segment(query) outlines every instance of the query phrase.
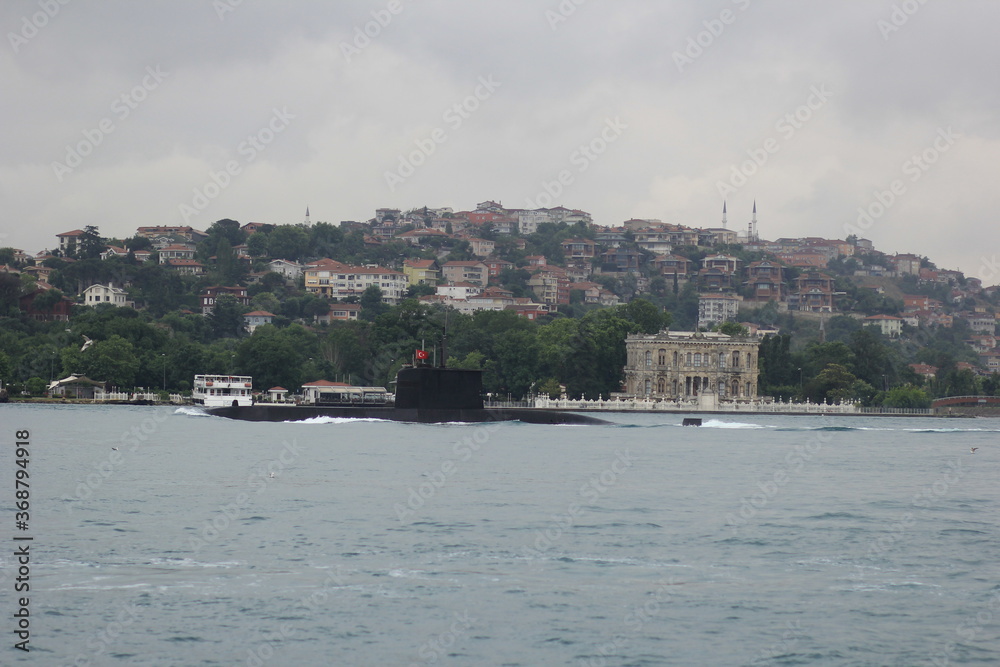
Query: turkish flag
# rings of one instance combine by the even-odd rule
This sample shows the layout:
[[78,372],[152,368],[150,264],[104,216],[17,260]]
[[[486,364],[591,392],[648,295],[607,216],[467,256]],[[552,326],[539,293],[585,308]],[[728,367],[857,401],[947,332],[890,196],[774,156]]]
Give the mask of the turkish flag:
[[429,357],[428,352],[424,350],[416,350],[415,356],[417,360],[427,360]]

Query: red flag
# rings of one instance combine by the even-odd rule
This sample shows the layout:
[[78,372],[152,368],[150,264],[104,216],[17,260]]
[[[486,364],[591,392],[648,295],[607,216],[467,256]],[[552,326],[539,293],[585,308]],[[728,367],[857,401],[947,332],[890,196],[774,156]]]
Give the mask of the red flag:
[[416,350],[415,356],[417,360],[427,360],[429,357],[428,352],[424,350]]

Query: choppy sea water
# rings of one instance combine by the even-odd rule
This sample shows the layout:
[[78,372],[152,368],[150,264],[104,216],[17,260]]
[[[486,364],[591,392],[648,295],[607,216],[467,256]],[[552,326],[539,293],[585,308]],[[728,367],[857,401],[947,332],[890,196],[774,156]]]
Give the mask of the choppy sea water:
[[14,544],[14,430],[31,432],[31,653],[13,650],[13,548],[2,551],[3,664],[94,665],[1000,665],[1000,421],[830,417],[708,416],[702,428],[680,427],[683,415],[608,413],[609,426],[436,425],[333,419],[301,423],[247,423],[208,417],[192,409],[0,405],[4,542]]

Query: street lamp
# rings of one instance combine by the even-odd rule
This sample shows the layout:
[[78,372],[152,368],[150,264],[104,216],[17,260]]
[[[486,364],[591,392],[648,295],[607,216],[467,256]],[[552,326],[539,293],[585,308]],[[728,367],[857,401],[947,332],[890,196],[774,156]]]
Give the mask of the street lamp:
[[800,374],[800,394],[802,393],[803,389],[803,372],[801,367],[799,367],[798,370]]
[[165,353],[161,353],[162,362],[163,376],[163,391],[165,391]]

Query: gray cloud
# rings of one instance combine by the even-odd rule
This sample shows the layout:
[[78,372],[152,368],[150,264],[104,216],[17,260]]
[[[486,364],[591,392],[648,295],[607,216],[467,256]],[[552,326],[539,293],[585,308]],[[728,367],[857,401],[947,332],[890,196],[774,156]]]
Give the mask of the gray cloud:
[[[906,191],[864,232],[881,250],[926,254],[943,266],[976,274],[1000,238],[991,219],[997,202],[989,176],[998,154],[995,68],[1000,48],[989,33],[1000,12],[993,2],[918,2],[822,3],[738,1],[617,2],[400,0],[394,16],[388,2],[130,2],[71,0],[28,39],[17,38],[42,7],[37,0],[4,2],[0,14],[6,40],[0,56],[6,103],[0,113],[0,189],[4,202],[4,242],[33,251],[54,245],[56,233],[94,223],[107,235],[129,236],[137,225],[181,223],[181,208],[234,161],[240,171],[189,223],[203,227],[222,217],[280,223],[299,222],[307,204],[316,220],[366,219],[377,206],[470,206],[488,197],[523,207],[567,170],[572,180],[555,202],[588,210],[604,225],[639,216],[701,226],[718,224],[722,198],[719,186],[763,149],[767,157],[728,198],[731,226],[745,226],[754,197],[759,203],[760,232],[770,237],[806,234],[840,237],[895,179],[903,181]],[[437,131],[445,138],[412,174],[390,190],[385,176]],[[60,176],[52,166],[99,129],[103,119],[112,124],[76,169]],[[906,168],[912,157],[932,149],[940,128],[962,135],[917,176]],[[627,126],[596,160],[580,159],[579,147],[598,140],[607,121]],[[493,77],[501,86],[459,117],[453,109],[475,94],[480,77]],[[150,66],[169,74],[136,100]],[[816,86],[830,91],[828,99],[800,117]],[[266,135],[275,110],[293,116],[279,132]],[[353,41],[366,27],[378,36]],[[257,137],[260,149],[247,150],[248,137]]]

